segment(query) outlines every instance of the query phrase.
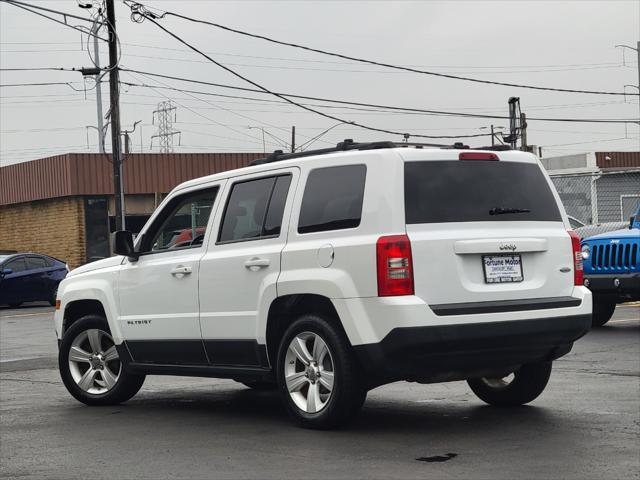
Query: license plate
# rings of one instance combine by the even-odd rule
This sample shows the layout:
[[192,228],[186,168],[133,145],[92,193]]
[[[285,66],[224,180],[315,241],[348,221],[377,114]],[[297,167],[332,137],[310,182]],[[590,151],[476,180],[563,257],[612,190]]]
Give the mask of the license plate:
[[523,277],[521,255],[488,255],[482,257],[483,268],[486,283],[506,283],[523,282]]

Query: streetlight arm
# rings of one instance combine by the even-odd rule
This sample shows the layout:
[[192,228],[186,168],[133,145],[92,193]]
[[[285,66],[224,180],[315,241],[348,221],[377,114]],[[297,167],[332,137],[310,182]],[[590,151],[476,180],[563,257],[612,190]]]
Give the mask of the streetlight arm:
[[303,151],[303,147],[307,147],[326,134],[333,129],[343,124],[350,124],[354,122],[340,122],[336,124],[335,124],[319,134],[297,148],[297,150],[302,151]]

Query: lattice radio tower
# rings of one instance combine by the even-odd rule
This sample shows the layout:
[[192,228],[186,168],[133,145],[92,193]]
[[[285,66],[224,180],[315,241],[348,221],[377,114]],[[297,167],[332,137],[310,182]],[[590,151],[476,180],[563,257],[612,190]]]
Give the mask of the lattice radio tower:
[[160,153],[173,153],[173,139],[175,135],[179,135],[179,146],[181,139],[181,132],[173,128],[173,122],[175,122],[177,118],[177,107],[170,101],[163,101],[158,104],[157,109],[153,111],[153,118],[152,123],[155,124],[157,117],[158,132],[151,137],[151,150],[153,147],[153,139],[158,137]]

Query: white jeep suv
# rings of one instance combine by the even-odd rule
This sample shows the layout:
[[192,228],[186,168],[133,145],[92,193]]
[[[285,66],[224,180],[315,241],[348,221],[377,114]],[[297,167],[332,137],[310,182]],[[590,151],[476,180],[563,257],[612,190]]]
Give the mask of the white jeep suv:
[[134,242],[129,231],[114,234],[116,256],[74,269],[60,285],[54,323],[59,341],[59,366],[65,386],[77,400],[93,406],[127,401],[140,389],[147,374],[230,378],[256,389],[278,389],[289,412],[305,427],[327,428],[345,423],[360,409],[370,388],[400,380],[424,383],[465,380],[480,399],[494,405],[519,405],[532,401],[545,389],[553,361],[569,352],[573,343],[591,327],[591,295],[583,285],[579,238],[572,232],[556,191],[535,156],[524,152],[404,147],[387,142],[362,144],[345,141],[330,149],[292,154],[278,152],[247,167],[185,182],[170,192]]

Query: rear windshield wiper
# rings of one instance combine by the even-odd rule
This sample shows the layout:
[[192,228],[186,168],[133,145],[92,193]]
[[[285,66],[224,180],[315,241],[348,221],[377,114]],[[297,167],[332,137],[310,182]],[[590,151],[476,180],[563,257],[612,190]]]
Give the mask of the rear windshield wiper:
[[489,211],[490,216],[491,215],[511,214],[524,213],[530,213],[530,209],[509,208],[495,207]]

